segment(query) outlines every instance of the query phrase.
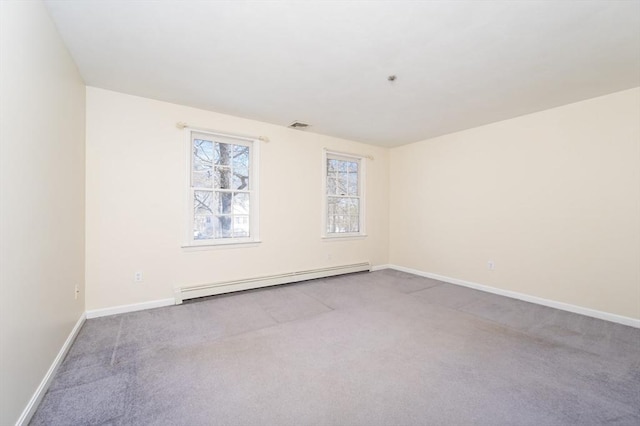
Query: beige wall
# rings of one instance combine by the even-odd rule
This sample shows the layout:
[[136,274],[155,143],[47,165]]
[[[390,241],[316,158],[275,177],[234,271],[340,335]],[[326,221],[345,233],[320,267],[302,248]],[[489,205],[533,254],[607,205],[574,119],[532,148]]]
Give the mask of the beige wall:
[[[173,297],[173,287],[287,272],[368,260],[375,265],[388,263],[388,150],[367,145],[221,114],[89,87],[87,91],[87,309],[91,310]],[[268,136],[271,141],[260,145],[260,235],[262,243],[254,247],[226,248],[207,250],[182,249],[184,216],[184,192],[186,188],[185,155],[186,131],[175,128],[178,121],[223,132]],[[367,160],[367,237],[359,240],[326,242],[321,240],[322,162],[324,147],[373,156],[373,161]],[[133,283],[134,271],[143,271],[143,283]]]
[[84,310],[83,293],[76,301],[74,293],[76,284],[84,292],[84,144],[85,86],[42,2],[0,1],[0,132],[1,216],[0,379],[0,425],[14,424],[30,399]]
[[[375,265],[389,263],[634,318],[640,318],[640,169],[639,89],[626,91],[389,150],[391,158],[390,180],[386,149],[288,129],[259,122],[88,87],[87,108],[87,310],[171,298],[173,286],[203,283],[369,260]],[[273,142],[261,145],[261,235],[263,243],[256,247],[197,250],[182,249],[185,132],[174,127],[177,120],[226,132],[269,136]],[[368,161],[367,239],[327,243],[320,240],[320,187],[322,147],[374,155],[375,161]],[[138,270],[144,273],[144,283],[133,284],[133,273]],[[488,272],[486,262],[495,261],[496,269]],[[287,227],[281,227],[281,217],[287,217]],[[389,222],[391,239],[387,240]]]
[[[0,2],[1,162],[1,195],[0,424],[12,424],[18,418],[85,307],[84,280],[87,275],[86,309],[97,309],[172,297],[172,287],[321,267],[368,260],[377,265],[389,263],[629,317],[640,318],[640,89],[630,90],[389,150],[254,121],[94,88],[86,89],[41,2]],[[245,248],[181,249],[184,221],[185,133],[174,126],[179,121],[224,132],[269,136],[271,143],[261,143],[260,198],[261,244]],[[329,242],[321,240],[321,188],[323,147],[374,156],[374,161],[367,160],[367,238]],[[132,282],[136,270],[144,273],[143,283]],[[87,136],[86,163],[84,149],[85,111]],[[76,284],[82,290],[78,301],[73,297]],[[488,260],[496,262],[493,272],[485,268]]]
[[[601,97],[400,147],[391,151],[391,187],[390,262],[401,266],[634,318],[640,317],[640,88]],[[495,261],[495,271],[487,270],[488,260]]]

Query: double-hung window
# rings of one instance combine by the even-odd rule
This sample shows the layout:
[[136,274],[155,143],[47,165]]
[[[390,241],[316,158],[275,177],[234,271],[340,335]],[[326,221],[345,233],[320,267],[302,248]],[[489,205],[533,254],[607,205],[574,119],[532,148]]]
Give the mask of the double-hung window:
[[258,141],[249,139],[192,130],[190,136],[189,168],[190,172],[189,187],[189,212],[188,239],[189,245],[211,245],[250,242],[258,242],[258,226],[257,163]]
[[327,151],[325,157],[325,176],[326,180],[325,201],[325,217],[324,236],[329,237],[360,236],[364,235],[364,164],[363,158]]

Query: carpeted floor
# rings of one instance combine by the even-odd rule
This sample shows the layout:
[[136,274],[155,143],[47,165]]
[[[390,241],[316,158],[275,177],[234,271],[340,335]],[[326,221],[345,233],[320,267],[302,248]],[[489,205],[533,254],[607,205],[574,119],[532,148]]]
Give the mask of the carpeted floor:
[[221,296],[181,305],[91,320],[87,320],[33,419],[31,425],[258,425],[263,426],[346,425],[640,425],[640,330],[460,287],[391,270],[383,270]]

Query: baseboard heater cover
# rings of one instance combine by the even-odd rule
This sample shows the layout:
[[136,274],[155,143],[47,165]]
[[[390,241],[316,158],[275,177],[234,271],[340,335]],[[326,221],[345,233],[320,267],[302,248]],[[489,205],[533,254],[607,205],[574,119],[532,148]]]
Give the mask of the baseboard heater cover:
[[357,272],[370,271],[371,267],[369,262],[358,263],[314,269],[280,274],[206,284],[179,287],[174,289],[175,304],[180,304],[185,300],[227,293],[270,286],[290,283]]

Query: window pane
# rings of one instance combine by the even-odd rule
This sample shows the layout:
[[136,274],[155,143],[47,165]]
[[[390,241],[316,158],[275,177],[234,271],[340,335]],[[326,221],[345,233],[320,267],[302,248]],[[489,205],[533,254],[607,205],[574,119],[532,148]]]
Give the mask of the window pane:
[[335,172],[329,172],[327,178],[327,194],[332,194],[330,195],[336,194],[337,187],[336,184],[336,176],[337,176]]
[[240,174],[234,169],[233,173],[232,184],[232,189],[237,189],[244,190],[248,189],[249,183],[249,179],[248,175],[244,175]]
[[350,216],[350,225],[349,232],[359,232],[359,216]]
[[336,210],[335,206],[338,199],[335,197],[328,197],[327,200],[327,214],[331,216],[336,214]]
[[346,200],[346,213],[353,216],[354,215],[359,215],[359,199],[355,198],[350,198]]
[[192,187],[212,187],[212,168],[213,146],[213,142],[199,139],[193,139],[192,174]]
[[249,193],[241,193],[235,192],[233,198],[233,214],[249,214],[249,202],[250,200]]
[[348,214],[349,203],[349,199],[343,198],[338,198],[336,204],[335,214],[340,215],[344,215]]
[[356,233],[360,231],[359,220],[359,215],[333,215],[329,214],[327,217],[327,233],[349,233],[351,232]]
[[337,162],[338,167],[338,171],[343,172],[347,172],[348,170],[348,162],[344,161],[336,160]]
[[333,224],[331,232],[335,233],[338,232],[339,232],[339,223],[338,216],[334,215],[333,217],[332,215],[332,220]]
[[192,177],[192,187],[197,188],[211,188],[213,183],[213,175],[212,170],[205,171],[199,172],[194,171]]
[[335,232],[335,228],[334,215],[328,215],[327,222],[327,232],[329,233],[333,233]]
[[196,216],[194,219],[194,240],[213,239],[213,216]]
[[232,145],[223,143],[215,142],[214,163],[217,165],[221,165],[230,166],[231,162]]
[[234,216],[233,237],[249,237],[249,215],[242,215],[240,216]]
[[338,166],[339,160],[327,159],[327,171],[330,172],[335,172],[338,170]]
[[328,214],[335,215],[344,215],[349,214],[350,199],[339,197],[328,197]]
[[342,229],[344,222],[343,217],[339,216],[334,216],[334,232],[337,233],[343,232]]
[[348,171],[352,173],[357,173],[358,171],[358,163],[356,162],[349,162],[348,165]]
[[214,187],[218,189],[230,189],[231,185],[231,169],[228,167],[224,167],[216,166],[214,172]]
[[338,195],[347,195],[348,191],[348,174],[345,172],[341,172],[337,174],[336,186],[337,184],[336,193]]
[[215,203],[215,212],[218,214],[230,214],[232,209],[232,193],[226,192],[216,192]]
[[194,191],[194,211],[196,215],[207,214],[213,214],[213,191]]
[[335,225],[335,230],[334,232],[342,233],[347,232],[349,232],[349,216],[345,216],[339,215],[341,216],[336,216],[334,217]]
[[233,168],[233,189],[248,189],[249,185],[249,147],[240,145],[233,145],[233,152],[232,164]]
[[351,195],[358,195],[358,174],[356,173],[349,173],[348,178],[348,194]]
[[232,216],[215,216],[215,238],[232,238]]

